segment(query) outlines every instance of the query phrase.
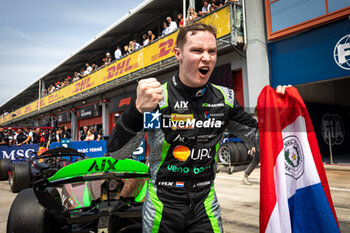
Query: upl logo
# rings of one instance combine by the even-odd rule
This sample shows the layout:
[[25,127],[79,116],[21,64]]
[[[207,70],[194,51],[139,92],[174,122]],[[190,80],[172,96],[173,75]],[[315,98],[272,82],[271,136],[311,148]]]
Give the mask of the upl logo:
[[189,156],[192,160],[202,160],[206,158],[210,159],[211,157],[210,153],[211,149],[204,148],[196,149],[189,149],[187,146],[179,145],[173,149],[173,157],[180,161],[186,161]]
[[338,41],[334,49],[334,59],[337,65],[343,69],[348,70],[350,70],[350,34],[349,34],[345,36]]

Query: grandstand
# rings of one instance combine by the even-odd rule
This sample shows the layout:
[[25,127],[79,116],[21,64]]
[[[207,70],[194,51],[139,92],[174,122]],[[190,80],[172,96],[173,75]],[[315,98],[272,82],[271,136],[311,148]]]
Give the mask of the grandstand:
[[[114,116],[124,111],[134,97],[137,80],[149,77],[157,77],[162,83],[177,72],[177,64],[173,51],[178,31],[157,39],[148,45],[136,51],[110,63],[85,77],[46,96],[42,96],[42,91],[59,80],[62,80],[84,67],[85,63],[99,63],[107,52],[113,54],[117,46],[122,46],[134,39],[141,41],[142,35],[151,29],[158,36],[162,32],[161,23],[168,15],[175,19],[177,14],[186,11],[191,3],[199,11],[202,1],[184,1],[187,5],[183,7],[183,1],[162,0],[148,0],[138,6],[84,45],[70,57],[63,61],[16,96],[9,100],[0,107],[0,112],[9,111],[7,115],[0,117],[0,125],[5,126],[14,125],[18,126],[47,127],[66,126],[71,130],[72,138],[78,140],[79,136],[79,131],[83,126],[98,125],[102,128],[105,135],[110,133],[115,120]],[[268,83],[268,68],[254,68],[248,65],[259,59],[258,63],[267,64],[266,48],[254,47],[255,42],[252,42],[249,49],[247,36],[253,41],[257,38],[264,43],[265,36],[262,4],[242,2],[238,3],[230,3],[196,20],[196,21],[214,25],[217,29],[218,61],[210,81],[217,84],[230,87],[234,89],[238,100],[242,105],[255,106],[254,102],[258,93],[251,94]],[[247,23],[246,13],[250,15]]]

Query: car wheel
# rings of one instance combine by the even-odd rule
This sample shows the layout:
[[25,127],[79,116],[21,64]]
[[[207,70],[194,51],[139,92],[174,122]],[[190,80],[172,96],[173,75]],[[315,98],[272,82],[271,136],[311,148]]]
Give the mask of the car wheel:
[[232,163],[237,162],[238,158],[239,152],[235,144],[236,143],[225,142],[227,143],[223,143],[219,148],[217,153],[218,155],[219,160],[223,165],[227,165],[230,163]]
[[219,148],[217,154],[218,154],[218,158],[221,163],[221,164],[225,165],[230,163],[229,162],[231,152],[231,148],[229,144],[227,143],[223,143]]
[[9,168],[11,161],[10,159],[0,159],[0,180],[7,180],[8,178],[8,174]]
[[25,189],[19,192],[12,204],[8,217],[7,226],[7,232],[16,233],[30,232],[43,233],[54,232],[58,232],[59,227],[57,224],[58,221],[54,219],[54,216],[47,212],[44,207],[40,205],[34,193],[33,189],[29,188],[30,189]]
[[9,180],[11,190],[14,194],[24,189],[31,187],[31,177],[30,164],[27,162],[19,162],[17,163],[13,163],[12,162],[10,171],[11,169]]

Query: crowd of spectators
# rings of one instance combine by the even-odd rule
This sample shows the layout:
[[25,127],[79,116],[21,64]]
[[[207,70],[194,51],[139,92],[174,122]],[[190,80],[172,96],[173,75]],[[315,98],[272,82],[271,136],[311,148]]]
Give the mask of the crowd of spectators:
[[[188,10],[186,19],[183,18],[183,14],[179,13],[175,20],[170,16],[166,17],[164,21],[161,22],[161,33],[159,33],[158,38],[160,38],[169,34],[184,26],[184,22],[188,23],[192,22],[198,18],[207,14],[217,9],[230,2],[239,3],[240,0],[226,0],[225,2],[222,0],[202,0],[202,7],[200,11],[196,12],[193,7],[189,7]],[[114,53],[115,59],[119,59],[139,49],[144,46],[146,46],[150,43],[156,39],[156,35],[154,34],[152,30],[148,30],[145,34],[142,35],[142,40],[139,44],[135,39],[129,42],[128,44],[124,45],[123,50],[121,49],[122,47],[118,45]]]
[[103,135],[102,130],[102,129],[97,130],[97,128],[93,126],[87,127],[89,126],[84,126],[82,131],[80,133],[80,141],[88,141],[97,140],[97,141],[101,140]]
[[[72,79],[71,76],[67,76],[63,81],[58,81],[54,84],[52,84],[47,88],[45,88],[42,92],[41,98],[56,91],[72,83],[77,81],[95,71],[99,68],[98,67],[94,62],[91,66],[89,63],[85,63],[85,68],[81,68],[80,72],[74,72],[74,75]],[[111,62],[111,56],[108,52],[103,60],[104,62],[103,67]]]
[[[198,18],[207,14],[217,9],[230,2],[238,3],[241,1],[239,0],[204,0],[202,2],[202,7],[200,11],[196,12],[193,7],[189,7],[188,10],[186,20],[181,13],[177,14],[176,21],[170,16],[166,17],[166,18],[161,24],[162,31],[159,34],[158,39],[169,34],[184,26],[184,22],[188,23],[192,22]],[[152,30],[148,30],[145,34],[142,35],[142,40],[139,44],[135,39],[131,41],[123,47],[123,51],[119,45],[118,45],[114,53],[115,59],[119,59],[141,48],[142,47],[147,45],[156,39],[156,35],[154,34]]]
[[[42,129],[38,127],[20,127],[16,128],[8,127],[5,129],[4,127],[0,127],[0,145],[15,145],[20,146],[26,144],[39,144],[44,147],[48,148],[51,142],[61,142],[62,139],[71,139],[71,135],[67,127],[61,127],[49,129]],[[80,133],[80,140],[82,141],[101,140],[103,135],[102,133],[102,129],[97,130],[96,127],[92,126],[89,128],[85,125]]]
[[[202,5],[201,9],[197,13],[193,7],[188,8],[186,20],[181,13],[177,14],[176,20],[170,16],[166,17],[164,21],[161,24],[162,31],[159,33],[158,38],[165,36],[175,31],[179,28],[183,27],[185,21],[187,24],[192,22],[198,18],[207,14],[217,9],[230,2],[240,3],[240,0],[202,0]],[[71,76],[67,76],[64,80],[58,81],[42,91],[41,98],[56,91],[66,86],[83,78],[93,72],[110,64],[113,59],[110,53],[108,51],[105,56],[101,61],[100,66],[95,63],[93,63],[90,67],[90,63],[86,63],[84,68],[83,68],[78,72],[74,72],[73,79]],[[127,44],[122,47],[118,44],[113,56],[116,60],[121,58],[153,42],[157,38],[151,29],[142,35],[142,41],[138,42],[136,39],[132,40]],[[0,117],[4,116],[9,113],[5,111]]]
[[39,144],[43,142],[45,142],[46,138],[49,133],[47,130],[43,131],[39,128],[35,128],[31,129],[30,127],[12,129],[12,127],[8,127],[6,130],[4,127],[0,127],[0,145],[15,145],[19,146],[25,144]]

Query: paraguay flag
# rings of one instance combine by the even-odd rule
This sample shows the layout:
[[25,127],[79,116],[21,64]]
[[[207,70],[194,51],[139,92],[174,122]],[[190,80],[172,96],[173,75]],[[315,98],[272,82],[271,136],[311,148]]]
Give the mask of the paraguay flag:
[[292,87],[287,87],[285,95],[278,95],[272,87],[266,86],[262,91],[259,97],[257,106],[258,110],[261,156],[260,210],[260,233],[271,232],[277,233],[294,232],[308,232],[326,233],[340,232],[336,215],[333,205],[325,172],[311,120],[304,103],[297,90]]

